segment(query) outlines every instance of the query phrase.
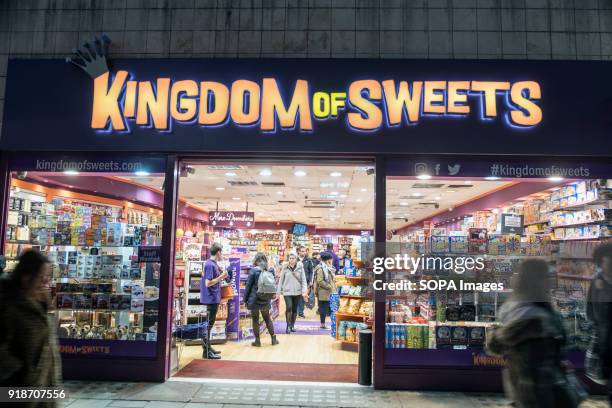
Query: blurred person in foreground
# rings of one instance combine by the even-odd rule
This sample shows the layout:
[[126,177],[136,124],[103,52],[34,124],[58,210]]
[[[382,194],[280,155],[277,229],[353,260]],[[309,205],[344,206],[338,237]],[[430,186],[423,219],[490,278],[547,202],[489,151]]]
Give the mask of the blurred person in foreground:
[[[38,251],[28,250],[21,255],[18,264],[12,272],[0,280],[0,387],[58,387],[61,381],[61,369],[54,324],[49,313],[50,299],[49,293],[50,261]],[[29,406],[55,406],[52,402],[38,402]]]
[[506,395],[517,408],[553,408],[576,407],[585,396],[582,390],[562,358],[566,337],[561,316],[555,310],[551,302],[552,281],[545,260],[531,259],[521,263],[512,279],[513,293],[500,309],[498,319],[501,326],[490,331],[487,335],[487,353],[505,357],[506,365],[503,371],[503,384]]
[[588,377],[599,384],[608,386],[608,400],[612,407],[612,243],[607,243],[597,247],[592,255],[596,268],[595,276],[590,286],[587,298],[587,318],[592,324],[591,340],[587,352],[587,359],[585,363],[586,372]]

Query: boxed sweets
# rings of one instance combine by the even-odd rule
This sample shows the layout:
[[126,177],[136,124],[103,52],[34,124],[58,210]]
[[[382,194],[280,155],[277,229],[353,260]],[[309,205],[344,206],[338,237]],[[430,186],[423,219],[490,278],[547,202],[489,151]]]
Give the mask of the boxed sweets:
[[459,346],[459,347],[468,345],[468,328],[465,326],[456,326],[451,328],[451,344],[455,347]]
[[450,347],[451,343],[451,326],[437,326],[435,330],[436,344],[437,348],[446,348]]
[[483,347],[485,344],[485,328],[480,326],[473,327],[468,327],[468,345],[471,347]]

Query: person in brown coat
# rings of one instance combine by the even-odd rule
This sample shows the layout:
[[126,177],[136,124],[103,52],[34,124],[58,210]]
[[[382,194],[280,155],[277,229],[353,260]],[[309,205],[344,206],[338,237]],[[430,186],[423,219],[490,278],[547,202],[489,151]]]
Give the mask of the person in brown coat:
[[[0,280],[0,387],[56,387],[60,385],[61,377],[60,361],[54,324],[48,312],[49,302],[48,290],[50,271],[50,261],[43,255],[35,251],[26,251],[21,256],[15,270]],[[37,402],[27,406],[55,406],[52,402]]]
[[321,254],[321,263],[316,266],[314,273],[315,276],[314,281],[315,293],[318,301],[320,321],[322,329],[327,329],[325,322],[326,316],[330,315],[330,308],[329,301],[330,295],[336,291],[334,276],[335,276],[335,269],[333,266],[333,258],[330,253],[325,252]]

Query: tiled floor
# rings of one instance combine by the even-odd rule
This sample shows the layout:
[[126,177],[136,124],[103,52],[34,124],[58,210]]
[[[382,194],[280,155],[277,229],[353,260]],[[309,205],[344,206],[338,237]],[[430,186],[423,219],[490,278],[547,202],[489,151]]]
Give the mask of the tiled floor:
[[[502,395],[496,394],[453,393],[443,392],[376,391],[369,387],[342,384],[282,383],[243,381],[219,381],[202,382],[188,381],[169,381],[162,384],[140,383],[72,382],[65,383],[70,399],[63,405],[72,408],[230,408],[244,408],[255,407],[260,408],[281,406],[294,407],[371,407],[440,408],[445,407],[462,408],[509,407]],[[584,403],[580,408],[608,408],[606,399],[596,398]]]

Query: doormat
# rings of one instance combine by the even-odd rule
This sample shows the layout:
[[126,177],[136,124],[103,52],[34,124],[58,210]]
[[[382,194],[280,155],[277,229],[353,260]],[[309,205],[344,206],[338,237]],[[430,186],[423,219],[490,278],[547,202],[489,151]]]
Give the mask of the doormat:
[[[316,321],[301,321],[298,319],[295,324],[296,332],[292,335],[331,335],[330,329],[324,330],[320,328],[320,322]],[[286,329],[286,322],[283,320],[274,320],[274,327],[275,333],[280,334],[284,334]],[[330,321],[327,322],[327,327],[330,327]]]
[[327,382],[356,383],[358,376],[358,366],[354,364],[329,364],[260,362],[220,360],[204,360],[198,359],[192,361],[174,376],[179,377],[256,380],[284,381]]

